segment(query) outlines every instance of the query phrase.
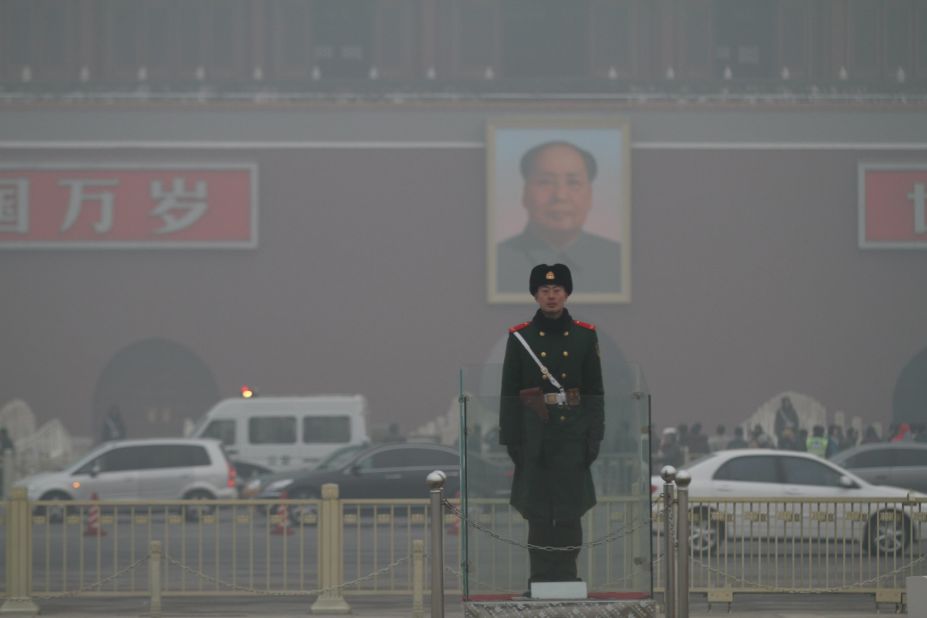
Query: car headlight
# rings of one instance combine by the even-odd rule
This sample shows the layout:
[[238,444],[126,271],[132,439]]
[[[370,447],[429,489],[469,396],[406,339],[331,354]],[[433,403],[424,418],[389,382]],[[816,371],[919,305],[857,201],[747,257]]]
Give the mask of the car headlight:
[[293,483],[293,479],[280,479],[269,484],[265,489],[265,491],[270,492],[277,492],[281,491],[285,489]]

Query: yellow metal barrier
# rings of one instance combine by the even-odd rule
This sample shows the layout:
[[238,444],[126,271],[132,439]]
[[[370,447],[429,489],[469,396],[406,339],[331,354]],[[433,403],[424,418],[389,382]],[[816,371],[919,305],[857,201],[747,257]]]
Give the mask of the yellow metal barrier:
[[[774,593],[870,593],[880,602],[901,604],[906,576],[927,574],[925,559],[923,526],[927,518],[927,499],[884,500],[752,498],[751,499],[692,499],[689,506],[691,592],[705,593],[710,602],[731,602],[735,593],[759,592]],[[656,556],[662,556],[667,544],[661,529],[654,525]],[[664,584],[661,571],[655,571],[655,590],[662,590]]]
[[[413,550],[415,542],[429,537],[426,500],[340,500],[336,485],[326,486],[321,499],[275,500],[26,501],[22,492],[2,505],[5,520],[7,563],[7,603],[30,597],[37,600],[66,597],[147,597],[153,594],[152,574],[144,572],[153,555],[152,543],[160,543],[163,574],[156,588],[162,597],[258,595],[315,597],[315,611],[350,611],[344,595],[389,594],[402,595],[423,594],[428,585],[414,579]],[[424,545],[418,559],[424,561]],[[160,599],[152,598],[154,608]]]
[[[416,604],[427,592],[428,582],[421,580],[431,556],[413,551],[430,533],[429,500],[343,500],[330,488],[317,500],[146,501],[142,502],[46,501],[28,502],[20,490],[1,506],[5,533],[6,577],[3,607],[22,606],[27,614],[41,599],[71,596],[151,596],[147,565],[152,555],[151,542],[160,541],[163,576],[158,587],[162,596],[281,595],[314,597],[315,602],[349,608],[345,598],[356,595],[409,595]],[[689,558],[692,592],[705,594],[711,602],[730,601],[735,594],[750,592],[795,593],[872,593],[879,602],[901,603],[906,576],[927,574],[923,528],[927,518],[927,499],[853,501],[844,499],[752,499],[690,500],[691,550]],[[663,590],[661,563],[665,548],[661,522],[640,500],[603,500],[583,521],[587,546],[580,558],[581,575],[592,590],[612,592],[646,589],[652,575],[655,591]],[[456,514],[445,514],[447,594],[461,594],[464,574],[481,593],[520,591],[526,579],[527,551],[517,544],[526,538],[526,523],[502,500],[471,500],[468,505],[469,555],[462,556],[462,531]]]

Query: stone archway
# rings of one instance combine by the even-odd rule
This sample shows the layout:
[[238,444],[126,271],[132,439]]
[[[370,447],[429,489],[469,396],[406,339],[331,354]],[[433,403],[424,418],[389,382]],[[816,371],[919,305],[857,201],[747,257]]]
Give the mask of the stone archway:
[[151,338],[135,342],[118,351],[104,368],[96,385],[93,401],[93,436],[96,441],[100,439],[102,420],[111,406],[116,405],[120,408],[127,428],[127,438],[182,436],[185,419],[195,421],[221,398],[212,371],[197,355],[184,345],[162,338]]
[[892,404],[892,423],[906,422],[910,424],[917,423],[927,423],[927,347],[915,355],[905,366],[900,373],[894,389]]

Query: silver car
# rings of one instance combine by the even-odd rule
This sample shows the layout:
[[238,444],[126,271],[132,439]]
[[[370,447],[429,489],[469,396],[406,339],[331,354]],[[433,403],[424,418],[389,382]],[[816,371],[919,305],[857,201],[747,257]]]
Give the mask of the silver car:
[[[228,461],[219,441],[203,439],[139,439],[107,442],[101,445],[62,471],[42,473],[20,479],[14,485],[26,487],[29,500],[88,500],[96,498],[106,501],[118,500],[177,499],[224,499],[237,497],[235,467]],[[48,509],[49,519],[61,519],[61,509]]]
[[872,443],[856,446],[831,456],[831,461],[851,471],[858,476],[876,485],[890,485],[920,492],[927,493],[927,444],[911,442],[895,442],[891,443]]

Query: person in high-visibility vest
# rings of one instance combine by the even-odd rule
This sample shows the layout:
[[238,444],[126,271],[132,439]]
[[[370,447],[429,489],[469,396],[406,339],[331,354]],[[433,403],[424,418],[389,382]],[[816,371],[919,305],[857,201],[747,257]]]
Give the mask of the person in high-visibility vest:
[[825,435],[825,428],[821,425],[815,425],[813,428],[813,435],[808,437],[806,441],[806,452],[825,458],[828,443],[828,439]]

